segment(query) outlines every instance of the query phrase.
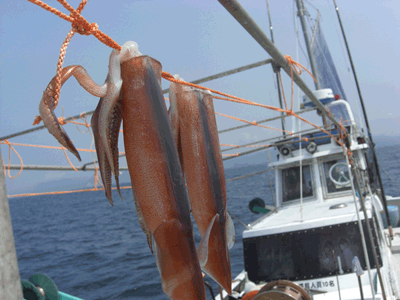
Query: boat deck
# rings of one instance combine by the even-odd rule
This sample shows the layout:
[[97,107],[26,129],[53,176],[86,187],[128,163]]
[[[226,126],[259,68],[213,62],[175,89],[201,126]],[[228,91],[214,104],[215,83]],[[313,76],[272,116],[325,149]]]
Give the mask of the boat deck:
[[[289,205],[281,207],[278,212],[267,217],[254,224],[250,230],[246,230],[243,234],[244,238],[268,234],[275,234],[292,231],[305,230],[316,227],[329,226],[334,224],[357,221],[357,217],[353,199],[352,196],[350,196],[332,199],[322,202],[318,202],[318,200],[305,201],[302,208],[303,212],[301,213],[301,204]],[[344,207],[335,209],[330,209],[332,206],[344,204]],[[367,209],[371,207],[367,198],[366,205]],[[362,218],[363,213],[360,212]]]

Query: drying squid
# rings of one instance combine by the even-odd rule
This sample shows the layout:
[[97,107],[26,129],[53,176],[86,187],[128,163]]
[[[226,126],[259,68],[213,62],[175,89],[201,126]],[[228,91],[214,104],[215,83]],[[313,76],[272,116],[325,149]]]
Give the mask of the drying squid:
[[[112,172],[110,164],[103,147],[101,146],[99,130],[99,116],[101,108],[104,104],[104,100],[105,99],[101,98],[92,117],[91,122],[92,131],[94,136],[95,145],[98,162],[103,185],[105,189],[105,194],[111,205],[113,206],[113,203],[111,189],[111,174]],[[117,189],[121,198],[123,197],[120,192],[119,177],[119,158],[118,143],[119,131],[121,126],[122,116],[122,103],[119,99],[116,103],[111,114],[111,121],[109,126],[109,130],[111,139],[111,152],[113,160],[115,171],[115,178]]]
[[231,295],[231,271],[229,253],[228,249],[232,247],[234,242],[234,228],[232,220],[227,212],[226,189],[224,171],[212,98],[210,93],[198,90],[176,83],[171,83],[169,96],[171,104],[169,114],[173,128],[173,135],[178,148],[186,180],[192,211],[202,237],[198,250],[199,261],[203,270],[226,290]]
[[[94,133],[98,158],[103,182],[106,191],[106,195],[112,206],[110,171],[114,174],[118,190],[120,196],[118,161],[118,141],[119,127],[121,123],[121,106],[118,102],[122,82],[121,75],[121,63],[133,57],[140,55],[137,44],[133,42],[127,42],[122,46],[121,51],[113,50],[110,56],[109,63],[109,70],[107,78],[104,84],[100,86],[95,83],[82,66],[76,65],[65,67],[60,74],[61,86],[73,75],[80,85],[91,94],[101,98],[95,113],[95,123],[92,119],[91,125],[95,125]],[[55,93],[56,77],[54,77],[47,86],[39,105],[39,112],[44,124],[51,134],[56,138],[58,142],[72,153],[81,161],[80,155],[65,131],[61,126],[54,112],[54,97]]]
[[[61,126],[55,114],[54,113],[56,77],[54,77],[50,82],[43,93],[43,95],[39,105],[39,112],[45,126],[48,130],[57,140],[60,144],[66,148],[77,157],[80,162],[81,160],[80,155],[65,131]],[[105,95],[106,89],[106,85],[98,86],[89,76],[84,68],[78,65],[74,65],[63,68],[60,76],[61,82],[61,86],[73,75],[85,89],[92,94],[100,97]]]
[[[95,83],[81,66],[64,67],[61,76],[63,84],[72,74],[84,88],[94,95],[101,97],[91,121],[99,164],[106,195],[112,206],[111,187],[111,178],[113,173],[119,190],[118,173],[118,138],[121,119],[123,123],[124,140],[127,163],[131,179],[139,223],[146,235],[150,250],[155,252],[157,265],[161,278],[163,290],[172,299],[206,299],[204,283],[194,241],[189,203],[176,145],[174,141],[164,99],[161,90],[161,63],[147,56],[143,56],[138,52],[136,44],[129,42],[124,44],[120,52],[114,50],[110,56],[109,72],[105,82],[101,87]],[[54,113],[54,91],[55,79],[53,79],[46,90],[40,104],[40,113],[47,128],[59,141],[80,159],[79,155],[68,136],[60,125]],[[223,222],[227,216],[223,215],[214,218],[215,222]]]
[[124,62],[121,68],[123,81],[121,95],[123,106],[123,128],[126,156],[140,225],[148,237],[150,248],[152,236],[157,265],[161,276],[163,290],[172,299],[206,299],[203,279],[196,253],[188,199],[178,157],[177,149],[172,136],[164,98],[161,91],[161,63],[147,56],[140,56]]

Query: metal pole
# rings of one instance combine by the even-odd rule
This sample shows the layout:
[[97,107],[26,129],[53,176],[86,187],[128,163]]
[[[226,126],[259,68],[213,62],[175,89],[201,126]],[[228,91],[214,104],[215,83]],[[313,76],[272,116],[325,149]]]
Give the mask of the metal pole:
[[[243,8],[238,2],[237,0],[218,0],[227,10],[248,32],[260,45],[265,50],[269,53],[279,66],[281,66],[286,73],[290,76],[291,74],[291,67],[285,58],[280,52],[277,48],[269,39],[261,29]],[[326,116],[328,116],[328,113],[325,107],[320,103],[306,84],[300,77],[300,76],[293,72],[293,80],[298,86],[310,99],[322,113]],[[339,122],[332,117],[328,117],[339,129],[340,127]]]
[[2,156],[0,151],[0,291],[1,299],[22,300],[23,296],[21,283],[16,252],[9,207],[5,184],[5,178],[3,170]]
[[[273,66],[272,66],[276,76],[277,87],[278,93],[278,97],[281,110],[282,108],[283,110],[282,94],[281,96],[280,83],[279,76],[277,72],[276,73]],[[269,2],[270,1],[266,0],[267,4],[268,15],[270,27],[271,40],[273,44],[274,42],[274,37],[273,32],[272,19],[270,13]],[[285,121],[282,117],[281,122],[283,131],[284,130],[286,130],[285,127]],[[285,115],[283,114],[285,113],[281,112],[281,116]],[[285,136],[285,132],[283,132],[283,136]]]
[[359,197],[363,213],[364,213],[364,217],[367,227],[368,236],[371,244],[371,249],[373,253],[374,262],[376,267],[379,280],[382,292],[383,299],[386,300],[386,295],[382,276],[380,270],[379,264],[375,247],[375,244],[373,239],[371,227],[369,223],[368,217],[364,201],[364,197],[360,186],[358,174],[354,163],[352,165],[352,171],[354,175],[357,188],[357,189],[359,193]]
[[[30,129],[22,131],[12,134],[1,137],[0,136],[0,141],[27,134],[33,132],[41,130],[47,128],[43,125],[35,127],[34,127]],[[94,110],[89,112],[73,116],[65,119],[65,121],[67,121],[80,118],[83,116],[88,116],[93,114],[94,112]]]
[[390,221],[389,214],[387,206],[387,202],[382,182],[380,173],[379,166],[375,150],[375,144],[374,144],[371,132],[365,107],[357,77],[351,54],[344,30],[341,20],[338,7],[335,0],[334,3],[338,18],[342,33],[345,43],[350,62],[355,81],[363,113],[364,119],[365,120],[369,138],[371,142],[371,149],[373,154],[373,158],[378,177],[378,181],[381,188],[383,205],[385,210],[385,214],[388,221],[388,226],[389,234],[393,240],[393,233],[392,226]]
[[223,157],[223,161],[235,158],[241,156],[249,154],[260,151],[264,150],[270,147],[268,146],[264,146],[266,147],[261,147],[257,149],[248,151],[246,152],[239,153],[237,156],[232,156],[224,158]]
[[334,250],[333,248],[332,253],[334,258],[335,266],[335,272],[337,281],[338,289],[339,300],[343,299],[341,298],[340,285],[338,275],[338,264],[336,255]]
[[[305,41],[311,66],[312,72],[315,76],[319,73],[316,67],[316,64],[314,56],[312,53],[310,42],[307,29],[305,18],[305,12],[306,12],[303,1],[301,0],[296,0],[296,2],[298,10],[298,15],[300,18],[301,23],[303,31]],[[321,88],[318,81],[315,81],[315,86],[317,90]]]
[[[190,83],[198,84],[200,83],[207,82],[213,80],[231,75],[237,73],[254,68],[271,63],[274,60],[270,59],[266,59],[266,60],[261,61],[230,70],[219,73],[195,80],[191,81]],[[169,89],[165,89],[161,92],[166,93],[170,90]]]
[[[252,126],[255,126],[252,124],[247,124],[245,125],[241,125],[218,131],[219,134],[222,133],[228,132],[234,130],[240,129]],[[287,117],[289,117],[290,116],[285,114],[280,116],[279,116],[262,120],[258,121],[255,122],[258,124],[260,124],[272,121],[279,119],[283,119]],[[296,115],[299,115],[303,113],[308,112],[315,110],[315,108],[308,108],[310,109],[305,109],[294,113],[298,114]]]
[[[25,170],[32,170],[39,171],[37,170],[52,171],[74,171],[76,170],[69,166],[61,166],[41,165],[24,165],[23,168]],[[74,167],[79,171],[93,171],[97,170],[93,167],[86,167],[87,164],[81,167]],[[19,170],[21,169],[21,165],[16,165],[12,164],[14,165],[10,165],[10,170]],[[129,167],[120,167],[119,170],[122,171],[127,171]],[[6,166],[6,169],[8,169],[8,166]]]
[[[248,146],[262,143],[270,141],[277,139],[275,136],[274,138],[264,139],[265,140],[260,140],[246,144],[240,145],[225,149],[221,149],[221,152],[224,152]],[[299,142],[299,140],[295,141],[290,141],[278,142],[273,145],[273,146],[286,144],[287,143],[292,143]],[[296,133],[302,133],[309,132],[314,129],[309,129]],[[316,138],[312,138],[314,140],[319,139],[318,137]],[[339,136],[336,134],[332,136]],[[309,142],[311,139],[311,138],[309,138]]]
[[361,298],[361,300],[364,300],[363,289],[362,290],[361,276],[357,276],[359,287]]
[[362,224],[360,216],[359,209],[357,205],[357,198],[355,192],[354,182],[351,168],[350,167],[349,158],[347,155],[346,151],[344,151],[344,154],[348,168],[353,197],[357,218],[357,222],[358,224],[361,237],[362,246],[363,250],[364,258],[365,259],[367,268],[371,292],[373,300],[375,300],[375,294],[370,265],[367,248],[366,245],[366,241]]

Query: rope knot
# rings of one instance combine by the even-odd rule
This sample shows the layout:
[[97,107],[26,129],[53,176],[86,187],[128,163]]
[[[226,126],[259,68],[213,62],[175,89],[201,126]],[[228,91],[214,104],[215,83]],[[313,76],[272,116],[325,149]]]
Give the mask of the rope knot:
[[296,62],[291,58],[292,57],[288,55],[284,55],[284,57],[288,62],[291,66],[292,65]]
[[99,28],[98,24],[97,23],[93,23],[89,24],[88,22],[82,22],[82,20],[76,19],[74,19],[71,25],[74,31],[82,35],[90,35],[95,33]]
[[68,123],[66,122],[64,117],[59,117],[58,120],[60,124],[60,125],[64,125]]
[[288,55],[284,55],[285,58],[291,67],[293,69],[294,69],[297,74],[300,75],[302,74],[302,68],[304,68],[306,70],[301,64],[295,61]]
[[309,70],[299,63],[295,61],[288,55],[284,55],[284,57],[287,61],[289,65],[290,65],[292,70],[294,69],[297,74],[300,75],[302,74],[302,69],[303,69],[309,73],[311,75],[315,82],[317,82],[316,78],[313,75]]
[[32,125],[38,125],[41,121],[42,120],[41,116],[36,116]]

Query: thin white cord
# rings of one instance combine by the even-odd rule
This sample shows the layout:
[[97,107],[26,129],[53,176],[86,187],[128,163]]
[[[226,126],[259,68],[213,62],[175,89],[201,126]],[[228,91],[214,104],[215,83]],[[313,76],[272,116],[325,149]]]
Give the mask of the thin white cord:
[[[294,125],[298,125],[294,128],[298,127],[298,131],[300,132],[299,141],[299,145],[300,165],[300,195],[300,208],[301,222],[305,221],[304,220],[304,216],[303,211],[304,213],[303,202],[303,175],[302,156],[301,135],[301,123],[299,119],[295,119],[296,118],[292,117],[294,119],[293,121]],[[297,17],[295,22],[296,36],[296,61],[299,61],[299,43],[298,30],[298,26]],[[298,108],[300,111],[300,91],[297,87],[297,98]]]

